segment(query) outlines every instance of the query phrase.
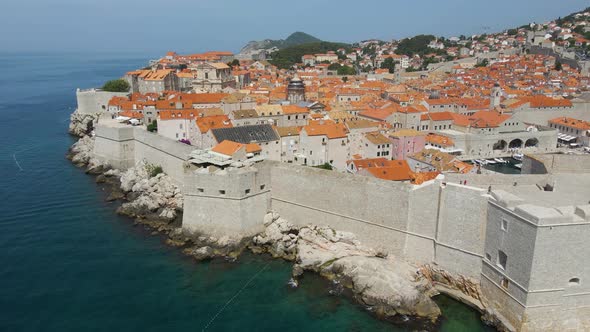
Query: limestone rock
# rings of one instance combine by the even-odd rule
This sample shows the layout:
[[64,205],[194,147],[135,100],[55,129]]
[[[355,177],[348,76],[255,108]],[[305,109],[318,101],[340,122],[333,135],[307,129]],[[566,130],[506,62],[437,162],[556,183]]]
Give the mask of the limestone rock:
[[195,259],[200,260],[210,259],[214,257],[215,254],[213,249],[209,246],[206,246],[195,249],[189,249],[185,250],[186,253],[194,257]]
[[382,316],[389,317],[397,315],[410,315],[434,322],[440,315],[440,308],[429,298],[437,293],[428,281],[418,277],[417,269],[402,261],[389,256],[384,252],[378,252],[362,245],[355,235],[349,232],[341,232],[325,226],[319,227],[311,225],[298,229],[275,212],[271,212],[264,217],[265,231],[253,238],[251,248],[255,252],[268,252],[274,256],[296,261],[292,273],[293,279],[302,275],[304,270],[314,271],[328,278],[339,281],[354,292],[356,298]]
[[176,211],[173,209],[168,208],[164,208],[160,214],[159,215],[160,218],[167,220],[174,220],[176,217]]
[[[87,165],[94,156],[93,152],[94,148],[94,138],[88,136],[84,136],[71,146],[68,157],[75,165],[79,166],[83,166]],[[98,163],[95,160],[94,163]]]
[[400,260],[386,259],[375,257],[349,256],[337,260],[327,269],[338,277],[350,281],[353,290],[364,304],[375,308],[377,312],[386,316],[394,316],[398,314],[408,315],[425,318],[434,321],[441,315],[439,307],[427,295],[424,285],[415,281],[415,269]]
[[77,110],[70,115],[69,133],[79,137],[83,137],[89,135],[92,131],[96,122],[100,115],[100,113],[93,114],[81,113]]

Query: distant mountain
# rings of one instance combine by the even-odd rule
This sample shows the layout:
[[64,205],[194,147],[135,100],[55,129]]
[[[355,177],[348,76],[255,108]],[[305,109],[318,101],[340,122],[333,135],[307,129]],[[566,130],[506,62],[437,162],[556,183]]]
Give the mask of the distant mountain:
[[276,40],[268,39],[260,41],[251,41],[244,46],[239,53],[249,53],[257,50],[268,49],[274,49],[272,48],[282,49],[287,47],[300,45],[304,44],[321,42],[321,40],[315,37],[310,35],[303,32],[297,32],[293,33],[285,39]]

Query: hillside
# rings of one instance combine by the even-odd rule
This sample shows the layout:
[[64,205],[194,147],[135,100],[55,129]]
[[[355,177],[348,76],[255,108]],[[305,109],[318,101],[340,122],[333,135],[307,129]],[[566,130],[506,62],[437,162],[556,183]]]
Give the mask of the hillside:
[[287,47],[300,45],[303,44],[314,43],[321,42],[321,40],[315,37],[310,35],[303,32],[295,32],[290,35],[285,39],[276,40],[268,39],[260,41],[251,41],[244,46],[239,53],[248,53],[256,50],[277,48],[282,49]]
[[277,51],[271,54],[272,60],[269,61],[277,67],[285,69],[289,68],[296,63],[301,63],[302,55],[310,54],[325,53],[329,51],[335,51],[341,48],[349,50],[350,46],[349,44],[341,43],[326,42],[322,41],[322,42],[309,43],[295,46],[291,46]]

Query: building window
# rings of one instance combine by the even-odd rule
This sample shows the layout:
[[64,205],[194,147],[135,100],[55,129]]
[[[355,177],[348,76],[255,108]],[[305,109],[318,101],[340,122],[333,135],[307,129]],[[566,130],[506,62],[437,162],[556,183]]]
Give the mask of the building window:
[[501,224],[501,228],[503,231],[507,231],[508,227],[508,221],[504,219],[502,219]]
[[263,184],[264,185],[260,185],[260,190],[264,190],[265,189],[265,185]]
[[199,188],[197,189],[199,193],[204,193],[204,189],[203,188]]
[[504,289],[508,289],[509,284],[509,280],[507,278],[503,277],[501,280],[501,285]]
[[250,191],[250,189],[246,189],[245,192],[246,195],[250,194],[251,189]]
[[490,261],[491,261],[491,255],[488,253],[485,254],[487,260]]
[[226,191],[224,190],[219,190],[219,194],[221,195],[225,195],[226,193]]
[[576,277],[575,278],[571,278],[568,283],[569,286],[578,286],[580,283],[580,279]]
[[498,253],[498,257],[497,266],[503,269],[504,270],[506,270],[507,258],[507,256],[503,251],[499,250]]

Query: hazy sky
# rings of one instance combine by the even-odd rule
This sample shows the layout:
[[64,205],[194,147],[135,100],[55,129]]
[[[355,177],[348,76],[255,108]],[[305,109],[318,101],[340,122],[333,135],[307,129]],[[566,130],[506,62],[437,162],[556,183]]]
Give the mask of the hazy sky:
[[274,0],[110,0],[19,0],[3,2],[0,12],[0,51],[90,51],[158,54],[170,49],[182,52],[197,52],[207,50],[228,50],[236,52],[249,40],[286,38],[293,31],[304,31],[324,40],[350,42],[373,38],[388,39],[404,37],[422,33],[449,36],[497,31],[535,21],[539,22],[565,15],[590,6],[589,0],[498,0],[494,1],[472,0],[301,0],[286,1]]

